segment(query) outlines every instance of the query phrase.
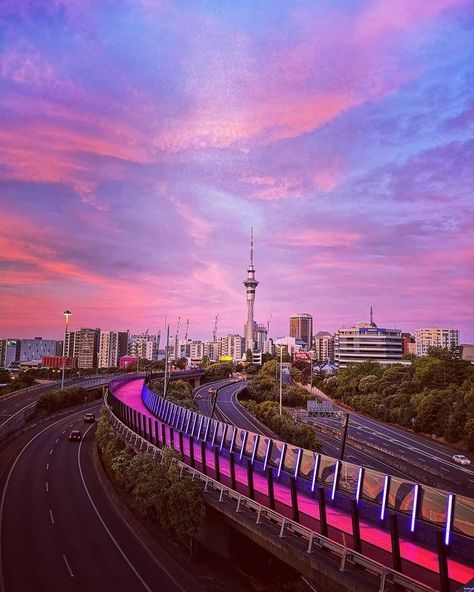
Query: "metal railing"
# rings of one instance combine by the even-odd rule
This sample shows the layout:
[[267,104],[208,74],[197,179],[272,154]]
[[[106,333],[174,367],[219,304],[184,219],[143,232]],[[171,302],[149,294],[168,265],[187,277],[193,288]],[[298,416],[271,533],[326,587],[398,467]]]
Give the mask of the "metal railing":
[[[340,559],[340,571],[345,571],[347,568],[357,566],[376,576],[379,580],[379,592],[385,592],[388,585],[398,585],[411,592],[435,592],[434,589],[402,573],[390,568],[320,534],[234,490],[180,460],[175,460],[181,472],[190,475],[193,480],[198,480],[203,486],[203,492],[208,495],[217,494],[219,504],[227,500],[235,505],[235,513],[247,512],[256,518],[255,525],[273,524],[278,532],[277,537],[281,539],[287,535],[296,537],[305,543],[307,555],[311,554],[315,548],[328,550]],[[131,445],[138,452],[151,453],[155,460],[162,457],[162,450],[125,425],[113,412],[108,403],[106,394],[104,405],[111,425],[117,431],[124,441]]]
[[[34,401],[26,405],[16,412],[0,425],[0,443],[11,434],[15,432],[24,426],[30,417],[34,414],[37,405],[37,401]],[[88,389],[110,383],[110,376],[102,377],[90,378],[70,386],[77,386]]]

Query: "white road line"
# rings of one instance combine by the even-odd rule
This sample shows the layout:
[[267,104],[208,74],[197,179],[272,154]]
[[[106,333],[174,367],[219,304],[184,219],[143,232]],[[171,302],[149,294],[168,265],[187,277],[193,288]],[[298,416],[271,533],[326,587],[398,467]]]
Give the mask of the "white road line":
[[[137,570],[125,554],[125,553],[107,526],[93,501],[85,482],[80,460],[80,454],[83,440],[81,440],[78,447],[77,458],[78,467],[83,486],[87,496],[99,520],[115,546],[127,563],[147,592],[152,592],[152,591],[143,579]],[[162,566],[161,566],[170,579],[184,592],[183,588],[179,584],[167,570]],[[84,437],[93,426],[91,425],[86,431]]]
[[49,492],[49,486],[47,481],[45,484],[46,493],[47,492]]
[[46,470],[49,470],[49,461],[46,465]]
[[68,427],[73,427],[74,423],[70,424],[70,426]]
[[52,455],[53,451],[53,449],[51,449],[49,455],[50,453],[50,457]]
[[55,442],[55,444],[57,444],[59,440],[60,439],[56,439]]
[[62,433],[62,435],[64,435],[66,431],[67,430],[63,430]]
[[74,576],[74,575],[71,568],[69,563],[65,555],[63,554],[62,556],[65,563],[70,577],[73,578]]
[[[9,483],[14,470],[20,458],[25,450],[29,447],[32,442],[42,434],[64,420],[64,418],[61,418],[47,426],[30,439],[21,450],[16,457],[11,466],[5,482],[0,503],[0,558],[2,555],[2,549],[1,549],[3,517],[4,513],[5,501]],[[5,592],[5,583],[2,562],[0,562],[0,592]],[[49,467],[49,462],[46,466],[47,470]]]
[[54,521],[54,519],[53,514],[51,508],[49,511],[51,523],[52,524],[56,523]]

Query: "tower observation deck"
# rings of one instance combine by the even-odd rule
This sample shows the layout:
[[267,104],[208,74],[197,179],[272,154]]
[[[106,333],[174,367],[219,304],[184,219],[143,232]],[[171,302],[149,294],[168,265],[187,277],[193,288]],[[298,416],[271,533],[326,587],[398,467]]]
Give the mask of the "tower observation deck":
[[255,349],[254,322],[254,312],[255,292],[258,282],[255,278],[255,270],[253,262],[253,227],[251,232],[250,253],[250,260],[247,272],[247,279],[243,282],[246,288],[247,312],[247,317],[245,341],[246,341],[245,347],[253,352]]

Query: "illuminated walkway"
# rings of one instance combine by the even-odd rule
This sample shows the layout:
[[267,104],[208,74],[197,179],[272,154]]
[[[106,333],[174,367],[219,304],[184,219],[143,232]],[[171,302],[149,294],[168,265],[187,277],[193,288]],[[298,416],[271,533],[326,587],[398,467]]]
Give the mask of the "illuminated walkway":
[[[400,547],[402,559],[402,572],[436,589],[439,587],[439,570],[437,553],[400,536]],[[360,519],[360,533],[362,541],[362,553],[392,568],[391,543],[390,532],[376,528],[373,524]],[[326,512],[330,539],[352,546],[352,527],[351,516],[333,507],[328,503]],[[125,404],[143,415],[161,423],[154,415],[150,413],[141,400],[142,380],[136,379],[113,390],[114,394]],[[298,492],[298,503],[301,523],[319,533],[319,506],[317,501],[302,492]],[[456,590],[460,584],[468,583],[474,576],[474,566],[469,566],[453,559],[448,559],[449,576],[453,583],[452,590]],[[291,493],[289,487],[274,480],[274,492],[277,512],[292,518]],[[255,500],[261,503],[268,502],[268,487],[266,477],[255,471],[254,478]],[[238,491],[247,495],[247,472],[245,467],[236,462],[235,467]],[[227,457],[220,456],[221,481],[230,486],[230,463]],[[213,455],[207,450],[206,463],[209,469],[215,469]],[[187,434],[183,433],[184,455],[189,457],[189,440]],[[196,463],[202,464],[200,447],[194,445],[194,456]],[[177,431],[173,429],[174,449],[179,450],[179,436]],[[170,440],[170,429],[165,423],[166,441]]]

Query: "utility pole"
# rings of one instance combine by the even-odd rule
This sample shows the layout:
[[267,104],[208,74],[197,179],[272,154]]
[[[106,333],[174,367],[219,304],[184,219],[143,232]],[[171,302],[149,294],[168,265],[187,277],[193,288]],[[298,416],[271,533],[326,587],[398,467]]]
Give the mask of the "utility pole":
[[346,441],[349,422],[349,413],[344,413],[344,416],[342,422],[341,438],[341,442],[339,458],[341,460],[343,460]]
[[280,417],[282,414],[282,365],[283,347],[281,343],[280,346],[280,375],[279,392],[280,412]]
[[165,367],[164,384],[164,388],[163,395],[164,399],[166,399],[167,393],[168,379],[167,374],[168,376],[168,359],[169,337],[169,324],[167,327],[166,345],[165,354]]

